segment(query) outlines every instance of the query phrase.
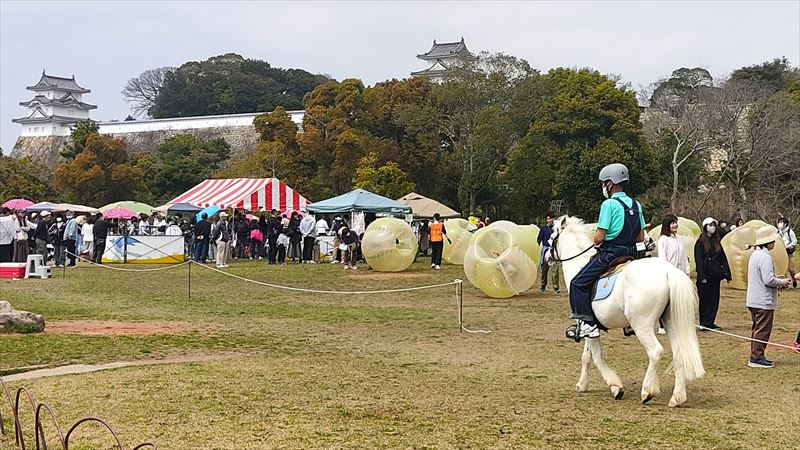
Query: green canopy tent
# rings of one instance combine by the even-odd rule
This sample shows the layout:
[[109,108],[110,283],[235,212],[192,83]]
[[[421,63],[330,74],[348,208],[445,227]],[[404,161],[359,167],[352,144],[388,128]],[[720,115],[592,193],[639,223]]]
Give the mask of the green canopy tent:
[[333,198],[311,204],[306,207],[308,211],[314,213],[337,213],[356,212],[373,213],[396,214],[412,214],[412,208],[399,202],[362,189],[356,189],[352,191]]

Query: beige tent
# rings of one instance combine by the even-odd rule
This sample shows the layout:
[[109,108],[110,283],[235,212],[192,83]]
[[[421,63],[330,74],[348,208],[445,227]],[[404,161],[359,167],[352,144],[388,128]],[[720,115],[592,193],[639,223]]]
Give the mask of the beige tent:
[[422,218],[432,218],[434,213],[439,213],[442,218],[447,218],[460,217],[461,214],[441,203],[413,192],[404,196],[397,201],[411,207],[414,216]]

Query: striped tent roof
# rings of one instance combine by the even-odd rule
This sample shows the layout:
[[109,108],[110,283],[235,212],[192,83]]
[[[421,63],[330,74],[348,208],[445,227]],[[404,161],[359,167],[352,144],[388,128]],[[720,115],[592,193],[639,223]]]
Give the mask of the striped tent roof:
[[304,209],[309,204],[308,200],[276,178],[236,178],[232,179],[207,179],[169,202],[170,204],[187,203],[202,207],[206,207],[214,205],[224,208],[232,208],[248,210],[257,210],[262,208],[267,210],[276,209],[281,211]]

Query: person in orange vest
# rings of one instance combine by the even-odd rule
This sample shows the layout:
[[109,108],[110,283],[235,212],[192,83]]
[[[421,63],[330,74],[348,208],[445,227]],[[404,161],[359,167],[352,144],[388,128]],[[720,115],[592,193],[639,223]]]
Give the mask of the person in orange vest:
[[[433,221],[428,224],[430,245],[432,252],[431,263],[432,261],[431,267],[436,270],[439,270],[441,264],[443,248],[443,239],[446,238],[446,230],[442,221],[441,223],[439,213],[435,213],[433,216]],[[451,241],[447,238],[449,243]]]

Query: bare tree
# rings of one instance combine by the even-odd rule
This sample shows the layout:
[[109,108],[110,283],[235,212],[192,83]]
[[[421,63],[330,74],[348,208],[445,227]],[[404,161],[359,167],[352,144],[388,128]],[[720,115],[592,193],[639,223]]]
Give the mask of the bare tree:
[[719,157],[716,180],[698,209],[698,212],[723,181],[727,181],[732,192],[734,205],[744,219],[755,217],[770,220],[781,214],[796,215],[800,185],[797,181],[800,161],[800,108],[790,100],[781,94],[774,95],[751,84],[729,81],[712,98],[708,99],[709,128],[713,134],[715,148]]
[[677,201],[680,182],[681,167],[693,158],[700,157],[710,149],[713,143],[712,137],[708,130],[708,117],[705,103],[689,98],[673,103],[669,109],[657,108],[651,108],[642,118],[644,131],[650,140],[657,145],[667,145],[671,154],[672,181],[671,186],[670,207],[673,211],[677,210]]
[[134,78],[129,79],[125,87],[121,92],[125,101],[131,104],[131,109],[136,117],[145,117],[149,115],[148,111],[154,104],[167,74],[175,70],[175,67],[160,67],[162,68],[151,69],[144,72]]

